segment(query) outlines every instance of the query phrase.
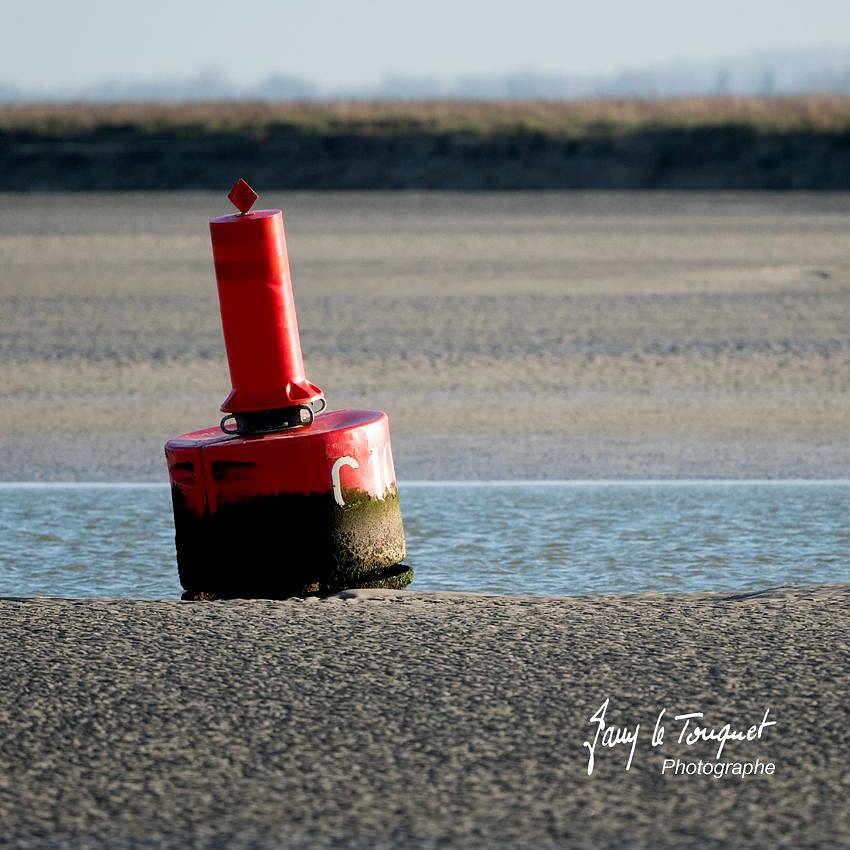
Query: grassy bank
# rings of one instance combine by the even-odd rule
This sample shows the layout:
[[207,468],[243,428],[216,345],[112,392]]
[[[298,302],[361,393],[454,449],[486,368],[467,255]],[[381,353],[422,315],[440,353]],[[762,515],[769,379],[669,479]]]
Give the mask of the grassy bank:
[[229,184],[238,173],[266,188],[339,189],[423,188],[473,189],[546,188],[693,188],[850,189],[850,97],[809,97],[793,98],[709,98],[608,101],[404,102],[129,104],[107,105],[21,105],[0,107],[0,190],[210,189]]

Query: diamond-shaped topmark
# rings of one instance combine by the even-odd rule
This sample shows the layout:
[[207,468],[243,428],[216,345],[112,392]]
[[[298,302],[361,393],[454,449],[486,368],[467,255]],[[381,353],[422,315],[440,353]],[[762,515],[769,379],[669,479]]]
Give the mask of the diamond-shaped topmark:
[[245,180],[240,178],[231,189],[227,196],[236,208],[243,214],[248,213],[253,205],[258,199],[258,194]]

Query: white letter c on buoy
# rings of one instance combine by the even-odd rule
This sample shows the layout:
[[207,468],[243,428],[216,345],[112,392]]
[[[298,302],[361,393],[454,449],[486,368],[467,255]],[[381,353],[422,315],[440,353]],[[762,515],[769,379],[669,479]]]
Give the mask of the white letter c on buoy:
[[345,507],[345,502],[342,495],[340,472],[342,467],[347,466],[355,469],[359,468],[359,462],[354,458],[350,456],[344,456],[339,458],[334,462],[331,473],[333,492],[336,503],[341,507]]

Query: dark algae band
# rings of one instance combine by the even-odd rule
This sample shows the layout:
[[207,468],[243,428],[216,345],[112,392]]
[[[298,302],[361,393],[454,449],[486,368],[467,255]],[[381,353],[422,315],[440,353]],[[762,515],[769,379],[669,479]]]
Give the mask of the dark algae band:
[[219,505],[216,510],[198,516],[186,506],[178,488],[171,488],[174,507],[178,568],[184,599],[249,598],[286,598],[295,596],[326,595],[345,589],[368,587],[403,588],[412,581],[413,571],[402,563],[406,553],[398,495],[394,492],[379,500],[355,491],[343,491],[345,506],[337,505],[332,491],[326,493],[266,495]]

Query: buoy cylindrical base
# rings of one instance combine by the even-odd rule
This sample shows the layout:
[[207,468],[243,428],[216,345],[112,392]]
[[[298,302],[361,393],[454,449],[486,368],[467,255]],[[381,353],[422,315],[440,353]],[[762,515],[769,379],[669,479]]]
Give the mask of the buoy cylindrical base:
[[253,437],[227,436],[214,427],[171,439],[165,447],[172,487],[179,577],[187,598],[218,598],[237,597],[278,598],[330,593],[354,587],[405,587],[412,578],[412,571],[401,563],[405,556],[405,543],[386,415],[379,411],[359,410],[322,413],[307,427]]

